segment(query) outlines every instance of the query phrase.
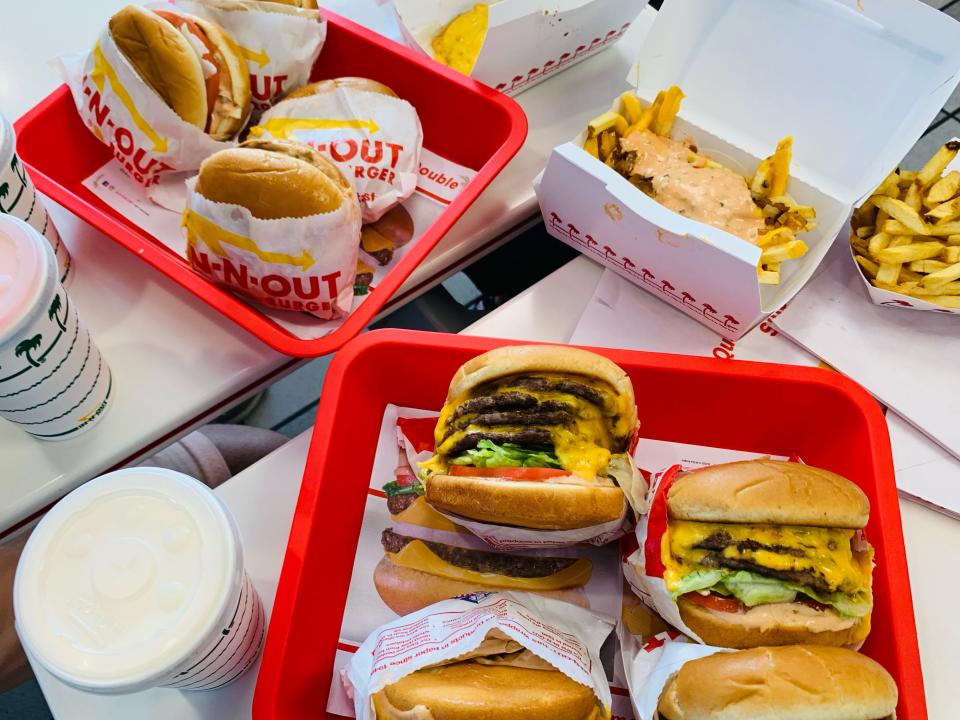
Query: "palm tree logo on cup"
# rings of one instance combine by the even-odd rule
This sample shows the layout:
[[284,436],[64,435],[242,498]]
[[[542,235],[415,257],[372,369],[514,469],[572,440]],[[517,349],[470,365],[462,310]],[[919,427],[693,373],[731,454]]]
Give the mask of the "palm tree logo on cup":
[[[15,154],[11,161],[10,166],[11,170],[17,175],[21,182],[20,190],[9,206],[5,206],[0,201],[0,213],[11,213],[18,203],[27,185],[27,178]],[[0,185],[0,200],[5,199],[9,194],[9,184],[5,182]]]
[[38,367],[43,361],[43,357],[38,361],[33,358],[31,353],[40,348],[42,340],[42,334],[37,334],[20,342],[15,348],[15,356],[19,357],[24,354],[32,367]]
[[51,302],[48,311],[48,319],[55,322],[62,332],[66,332],[66,327],[64,323],[60,318],[58,313],[61,309],[61,299],[59,295],[55,295]]

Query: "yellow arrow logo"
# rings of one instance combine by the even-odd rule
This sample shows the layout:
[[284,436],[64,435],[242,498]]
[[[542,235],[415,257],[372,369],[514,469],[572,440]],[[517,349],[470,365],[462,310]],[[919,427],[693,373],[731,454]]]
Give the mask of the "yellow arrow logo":
[[107,61],[98,42],[94,49],[94,68],[89,75],[100,92],[104,91],[105,79],[110,81],[112,89],[128,112],[137,128],[153,142],[153,152],[164,153],[168,150],[167,138],[160,136],[141,115],[135,106],[128,92],[119,79],[114,69]]
[[251,239],[224,229],[206,218],[190,210],[186,210],[183,214],[182,224],[187,230],[187,240],[191,246],[196,247],[198,240],[202,240],[211,250],[215,254],[221,257],[226,255],[222,245],[231,245],[254,254],[262,261],[277,264],[296,266],[305,271],[311,267],[315,261],[306,249],[298,256],[281,253],[264,251]]
[[262,70],[270,61],[269,55],[263,50],[256,52],[248,48],[240,46],[241,55],[248,61],[256,63]]
[[372,120],[348,119],[316,119],[294,118],[272,118],[259,125],[252,127],[249,132],[252,137],[259,137],[267,133],[277,139],[289,139],[291,134],[299,130],[330,129],[347,128],[366,129],[371,133],[377,133],[381,128]]

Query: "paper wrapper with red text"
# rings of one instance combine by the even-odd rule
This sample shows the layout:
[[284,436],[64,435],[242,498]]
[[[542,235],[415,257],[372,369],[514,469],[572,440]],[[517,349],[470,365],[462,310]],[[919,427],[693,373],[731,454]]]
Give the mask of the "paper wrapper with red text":
[[143,81],[119,50],[106,27],[91,52],[85,55],[60,58],[61,72],[70,89],[80,116],[94,135],[108,146],[124,171],[143,188],[151,188],[173,173],[197,170],[204,159],[215,152],[230,147],[235,143],[216,141],[196,127],[185,122]]
[[421,125],[416,110],[408,101],[350,87],[339,87],[324,94],[289,99],[268,110],[250,131],[251,137],[297,140],[308,144],[331,158],[356,187],[365,222],[374,222],[394,206],[410,197],[416,188],[423,139]]
[[610,717],[611,695],[599,655],[600,648],[612,629],[612,620],[569,604],[525,593],[500,593],[478,593],[441,602],[382,626],[368,637],[349,662],[347,677],[353,689],[356,718],[363,720],[374,720],[375,716],[371,697],[385,687],[421,669],[466,657],[493,654],[484,648],[484,643],[501,645],[513,641],[575,681],[593,689],[606,718]]
[[779,460],[795,459],[786,457],[654,441],[640,441],[636,455],[640,464],[672,462],[667,469],[652,474],[647,499],[648,511],[639,518],[635,533],[638,548],[622,559],[624,576],[633,591],[641,600],[667,623],[699,643],[701,639],[683,622],[676,602],[667,588],[664,578],[664,568],[661,556],[661,542],[667,528],[667,492],[680,473],[715,464],[766,457]]
[[249,69],[254,114],[257,115],[289,92],[308,83],[311,72],[325,41],[327,29],[326,22],[317,10],[303,9],[272,2],[257,2],[250,0],[172,0],[177,8],[191,14],[211,20],[222,26],[239,45]]
[[[187,257],[194,269],[213,280],[269,307],[304,312],[326,319],[341,318],[351,310],[361,221],[359,208],[352,197],[333,212],[301,218],[257,219],[244,207],[210,201],[196,192],[191,192],[188,206],[182,217],[187,237]],[[191,190],[196,180],[190,179]]]

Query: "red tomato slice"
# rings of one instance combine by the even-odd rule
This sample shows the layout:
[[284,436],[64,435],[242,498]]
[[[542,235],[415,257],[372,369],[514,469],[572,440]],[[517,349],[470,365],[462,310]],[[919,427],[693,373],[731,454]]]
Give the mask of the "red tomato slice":
[[697,592],[692,592],[684,595],[682,597],[693,603],[709,609],[721,612],[728,612],[733,613],[740,612],[744,606],[740,601],[734,598],[729,598],[714,594],[702,595]]
[[455,476],[495,477],[513,480],[542,481],[552,478],[571,475],[568,471],[549,468],[527,467],[477,467],[453,465],[449,470],[449,474]]

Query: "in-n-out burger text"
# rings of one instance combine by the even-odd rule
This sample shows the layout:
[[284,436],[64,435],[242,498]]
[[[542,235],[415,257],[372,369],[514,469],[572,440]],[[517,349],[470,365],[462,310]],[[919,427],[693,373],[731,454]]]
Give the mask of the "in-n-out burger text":
[[88,112],[87,121],[92,130],[101,135],[108,144],[114,156],[127,172],[140,184],[147,187],[157,184],[162,173],[173,168],[157,158],[149,148],[139,146],[133,133],[129,128],[117,125],[111,118],[112,109],[105,101],[100,91],[93,85],[89,76],[84,76],[82,83],[84,95],[88,98],[87,108]]
[[[396,179],[395,171],[401,154],[405,149],[402,144],[368,139],[343,138],[324,143],[309,141],[305,143],[319,151],[327,154],[334,162],[348,164],[352,171],[352,177],[359,179],[379,180],[392,185]],[[382,164],[388,156],[389,166]],[[354,162],[359,157],[360,162]]]
[[251,73],[249,77],[252,97],[252,105],[254,109],[261,112],[270,108],[272,99],[282,97],[285,93],[285,84],[288,78],[287,74],[274,76],[266,75],[258,75]]
[[241,262],[235,263],[225,257],[211,257],[206,253],[197,250],[192,246],[187,246],[188,258],[192,266],[201,272],[224,283],[255,294],[264,304],[281,309],[307,312],[330,311],[332,299],[338,297],[338,281],[341,276],[340,271],[322,275],[295,276],[291,278],[276,274],[258,276],[252,273],[247,265]]

